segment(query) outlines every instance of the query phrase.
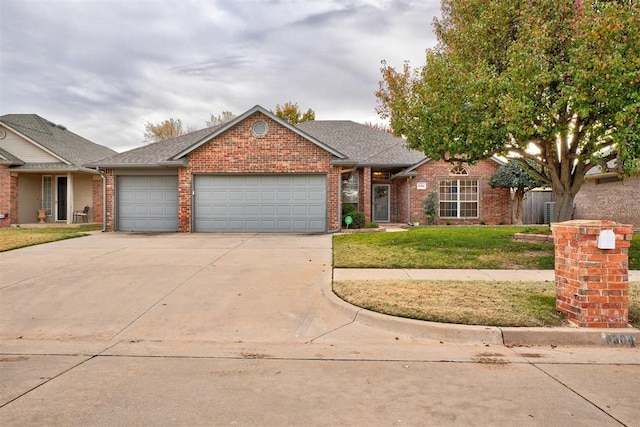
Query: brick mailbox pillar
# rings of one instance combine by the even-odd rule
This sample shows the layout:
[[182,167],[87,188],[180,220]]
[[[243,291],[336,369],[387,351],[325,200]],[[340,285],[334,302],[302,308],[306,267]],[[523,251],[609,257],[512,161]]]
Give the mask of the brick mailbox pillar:
[[571,322],[581,327],[600,328],[623,328],[628,326],[628,253],[633,233],[632,225],[618,224],[612,221],[586,220],[576,220],[551,224],[555,246],[556,307],[558,311],[563,312]]

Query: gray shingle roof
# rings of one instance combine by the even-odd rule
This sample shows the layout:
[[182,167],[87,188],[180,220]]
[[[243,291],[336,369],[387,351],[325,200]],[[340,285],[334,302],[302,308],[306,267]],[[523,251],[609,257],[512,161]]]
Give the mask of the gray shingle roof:
[[19,165],[25,164],[22,160],[5,150],[0,147],[0,164]]
[[27,171],[25,170],[34,171],[47,171],[51,170],[62,171],[67,171],[74,168],[70,168],[69,165],[63,162],[41,162],[37,163],[25,163],[19,166],[13,168],[10,170]]
[[410,166],[426,158],[423,152],[407,149],[405,140],[375,129],[369,126],[350,121],[308,121],[296,125],[299,129],[341,152],[348,156],[349,160],[352,160],[362,166]]
[[75,166],[82,167],[83,164],[111,156],[117,152],[107,147],[97,144],[82,137],[68,130],[63,126],[55,124],[35,114],[8,114],[0,117],[0,121],[10,128],[29,138]]
[[[342,156],[346,156],[348,160],[363,166],[386,166],[405,167],[413,165],[425,159],[424,153],[406,148],[405,140],[367,126],[350,121],[308,121],[296,125],[294,131],[299,132],[313,141]],[[257,106],[232,122],[219,126],[202,129],[174,138],[146,145],[86,165],[90,167],[124,167],[128,166],[137,167],[144,167],[155,166],[170,162],[203,143],[212,137],[256,111],[268,114],[261,107]]]
[[149,144],[87,164],[88,167],[95,166],[107,167],[124,166],[151,166],[168,161],[181,152],[189,148],[221,126],[215,126],[206,128],[173,138]]

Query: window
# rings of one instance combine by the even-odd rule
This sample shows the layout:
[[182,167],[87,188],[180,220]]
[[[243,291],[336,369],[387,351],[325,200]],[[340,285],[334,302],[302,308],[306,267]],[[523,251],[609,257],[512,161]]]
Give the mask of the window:
[[252,126],[252,132],[254,136],[259,138],[263,137],[267,134],[268,130],[267,124],[264,121],[260,120],[255,122],[254,122]]
[[601,178],[596,179],[596,183],[597,185],[602,184],[606,184],[610,183],[619,182],[623,180],[620,176],[615,176],[611,177],[607,177]]
[[42,197],[41,206],[46,212],[47,217],[52,215],[52,176],[48,175],[44,175],[42,178]]
[[390,172],[386,171],[376,171],[372,172],[372,180],[375,181],[389,181],[391,176]]
[[439,214],[441,218],[478,218],[479,202],[479,191],[478,180],[470,179],[444,179],[439,182],[439,198],[440,210]]
[[343,176],[342,191],[342,204],[351,204],[358,208],[359,194],[359,180],[358,173],[352,173],[347,177]]

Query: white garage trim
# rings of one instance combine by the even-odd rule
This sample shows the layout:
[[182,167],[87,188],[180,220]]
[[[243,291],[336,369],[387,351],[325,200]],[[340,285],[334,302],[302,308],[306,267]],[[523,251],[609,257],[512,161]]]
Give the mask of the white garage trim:
[[277,232],[281,233],[296,232],[306,233],[313,232],[327,232],[327,176],[318,174],[279,174],[277,175],[194,175],[194,198],[193,229],[197,232]]
[[173,232],[178,231],[178,176],[118,176],[116,185],[117,193],[117,231],[148,232]]

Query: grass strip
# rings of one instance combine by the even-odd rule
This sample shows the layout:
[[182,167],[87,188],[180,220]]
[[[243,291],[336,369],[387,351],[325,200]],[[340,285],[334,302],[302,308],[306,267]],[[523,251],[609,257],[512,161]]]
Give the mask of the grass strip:
[[[551,282],[437,281],[415,281],[378,280],[374,281],[344,281],[334,282],[333,289],[338,296],[351,304],[374,311],[400,317],[437,322],[472,325],[532,327],[563,325],[564,318],[555,310],[555,284]],[[629,317],[632,324],[640,324],[640,282],[634,282],[629,285],[630,300]]]
[[69,227],[10,228],[0,229],[0,252],[16,249],[24,247],[84,236],[88,235],[87,232],[102,229],[101,225],[86,225],[88,226]]

